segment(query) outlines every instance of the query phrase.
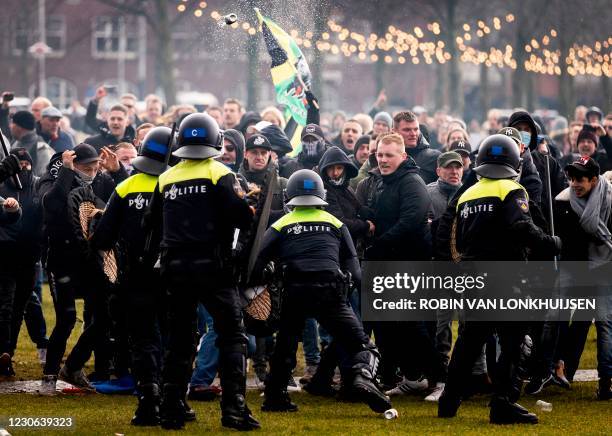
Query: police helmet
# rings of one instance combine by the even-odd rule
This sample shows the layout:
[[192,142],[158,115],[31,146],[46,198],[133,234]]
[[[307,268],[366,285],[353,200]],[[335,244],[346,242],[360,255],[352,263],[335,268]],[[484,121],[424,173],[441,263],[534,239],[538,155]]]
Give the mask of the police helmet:
[[519,147],[511,137],[501,134],[495,134],[488,137],[481,143],[476,160],[476,166],[473,170],[480,176],[491,179],[501,179],[512,178],[518,176],[518,170],[520,163]]
[[158,176],[167,169],[166,158],[168,151],[168,143],[172,149],[173,139],[171,142],[170,137],[172,133],[172,129],[162,126],[152,128],[146,135],[138,156],[133,160],[132,164],[135,169],[143,173]]
[[322,179],[316,172],[306,169],[301,169],[292,174],[288,180],[286,190],[286,196],[289,201],[287,203],[288,206],[327,206],[328,204],[325,200],[325,191]]
[[180,124],[178,135],[178,149],[172,154],[180,158],[200,160],[218,156],[222,154],[223,135],[216,121],[210,115],[203,113],[194,113],[185,117]]

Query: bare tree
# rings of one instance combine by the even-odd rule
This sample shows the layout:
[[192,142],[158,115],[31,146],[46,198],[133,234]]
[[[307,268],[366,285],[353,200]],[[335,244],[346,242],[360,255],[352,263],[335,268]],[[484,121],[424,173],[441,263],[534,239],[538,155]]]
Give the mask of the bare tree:
[[145,17],[147,23],[155,40],[154,51],[155,49],[156,75],[159,86],[163,89],[167,105],[175,104],[176,94],[176,86],[174,76],[174,66],[172,48],[172,31],[178,27],[198,6],[198,2],[192,0],[184,3],[186,10],[182,13],[176,13],[176,5],[165,0],[96,0],[99,2],[111,7],[122,13]]

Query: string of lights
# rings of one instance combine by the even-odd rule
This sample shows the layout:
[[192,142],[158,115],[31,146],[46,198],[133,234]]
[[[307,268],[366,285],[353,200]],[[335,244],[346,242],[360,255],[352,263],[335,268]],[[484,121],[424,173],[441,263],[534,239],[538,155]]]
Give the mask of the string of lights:
[[[372,33],[368,35],[357,32],[345,27],[330,18],[327,22],[327,28],[315,42],[312,30],[302,34],[296,29],[291,29],[289,33],[299,46],[358,60],[362,62],[377,62],[381,59],[388,64],[396,63],[401,65],[410,62],[416,66],[422,62],[428,65],[435,63],[443,64],[449,61],[452,57],[445,42],[439,38],[443,31],[439,23],[433,22],[426,25],[426,32],[417,25],[412,31],[406,31],[390,25],[383,36]],[[580,75],[603,76],[612,77],[612,37],[602,41],[597,41],[590,46],[574,44],[564,56],[559,49],[553,49],[552,46],[558,34],[554,28],[538,39],[534,38],[521,49],[528,55],[523,65],[526,71],[534,73],[560,76],[563,67],[572,76]],[[518,65],[514,56],[515,48],[508,43],[502,48],[492,46],[485,49],[476,46],[484,38],[502,29],[504,25],[513,23],[517,20],[511,12],[502,17],[493,17],[489,20],[478,20],[475,24],[464,23],[460,28],[463,33],[454,38],[460,62],[491,67],[517,69]],[[241,24],[234,23],[229,26],[241,30],[250,35],[257,34],[257,27],[244,20]],[[200,18],[208,5],[206,1],[201,1],[193,11],[195,17]],[[187,0],[180,0],[177,8],[177,12],[185,12]],[[218,21],[223,17],[217,10],[210,12],[211,19]]]

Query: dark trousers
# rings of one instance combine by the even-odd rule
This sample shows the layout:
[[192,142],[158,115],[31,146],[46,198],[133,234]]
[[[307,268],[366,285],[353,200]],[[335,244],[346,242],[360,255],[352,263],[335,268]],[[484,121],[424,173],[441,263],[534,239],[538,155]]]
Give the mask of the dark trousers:
[[473,365],[477,358],[481,355],[483,346],[491,335],[496,332],[500,342],[501,352],[495,368],[493,380],[494,390],[494,395],[498,397],[511,397],[513,391],[512,378],[520,353],[520,346],[524,338],[526,330],[524,325],[520,323],[501,323],[470,321],[466,321],[456,341],[449,366],[448,377],[445,389],[448,395],[459,398],[468,390]]
[[546,321],[542,322],[534,322],[530,329],[530,335],[533,341],[532,357],[532,364],[530,371],[532,375],[540,377],[546,377],[554,370],[554,356],[557,344],[559,329],[559,323],[554,321]]
[[435,349],[435,323],[422,321],[411,321],[409,322],[372,322],[375,339],[381,355],[381,372],[384,384],[395,385],[395,376],[398,366],[406,378],[413,380],[417,379],[424,374],[430,383],[444,382],[447,374],[445,360],[442,354]]
[[247,337],[243,321],[238,289],[234,286],[228,286],[232,279],[231,270],[222,270],[214,260],[193,258],[182,258],[163,255],[162,260],[162,275],[168,287],[168,295],[166,304],[168,311],[168,340],[164,358],[162,383],[178,385],[185,391],[192,372],[192,366],[196,348],[197,333],[196,332],[197,306],[200,301],[212,317],[215,330],[218,336],[216,344],[219,349],[219,368],[222,390],[222,405],[234,404],[238,395],[244,396],[246,387],[246,351]]
[[98,283],[85,284],[84,280],[75,274],[70,275],[63,273],[51,273],[50,281],[56,316],[56,324],[49,339],[46,364],[43,373],[47,375],[54,375],[58,374],[63,356],[66,349],[68,339],[76,322],[76,310],[75,301],[79,296],[83,295],[86,310],[92,314],[92,320],[85,328],[66,360],[66,365],[69,371],[75,371],[81,369],[91,356],[92,352],[96,350],[95,370],[99,375],[108,373],[109,354],[108,333],[109,324],[107,287]]
[[25,264],[14,271],[13,276],[15,278],[16,286],[11,327],[11,349],[13,353],[17,346],[18,338],[22,323],[25,319],[27,329],[30,337],[38,348],[46,348],[48,341],[46,337],[46,324],[42,312],[41,304],[38,295],[34,290],[36,279],[36,265],[33,263],[29,265]]
[[350,368],[362,361],[367,362],[369,354],[361,356],[370,340],[363,330],[362,325],[348,303],[345,295],[330,283],[315,283],[304,284],[286,284],[282,303],[280,324],[276,339],[276,346],[270,362],[270,371],[269,378],[266,384],[266,395],[274,395],[285,390],[287,385],[287,381],[296,364],[296,352],[306,318],[315,318],[331,335],[346,352],[346,360],[340,364],[342,371]]
[[138,384],[160,383],[162,366],[162,344],[160,328],[160,319],[164,310],[162,303],[162,293],[158,275],[151,271],[148,277],[144,275],[135,275],[130,277],[122,288],[125,304],[126,302],[127,323],[129,334],[129,346],[131,357],[132,374]]
[[13,307],[16,285],[14,276],[12,274],[5,272],[0,272],[0,354],[12,352],[11,343],[11,331]]

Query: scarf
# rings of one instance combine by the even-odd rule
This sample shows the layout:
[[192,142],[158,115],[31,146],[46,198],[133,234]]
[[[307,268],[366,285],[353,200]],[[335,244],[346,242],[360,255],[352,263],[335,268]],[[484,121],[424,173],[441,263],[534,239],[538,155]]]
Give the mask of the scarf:
[[607,226],[610,217],[612,205],[612,185],[604,178],[599,176],[598,184],[592,189],[590,195],[586,198],[578,198],[575,194],[573,190],[570,190],[570,205],[572,209],[580,218],[579,222],[584,230],[598,241],[589,243],[589,259],[593,266],[598,266],[607,261],[612,261],[612,235]]

